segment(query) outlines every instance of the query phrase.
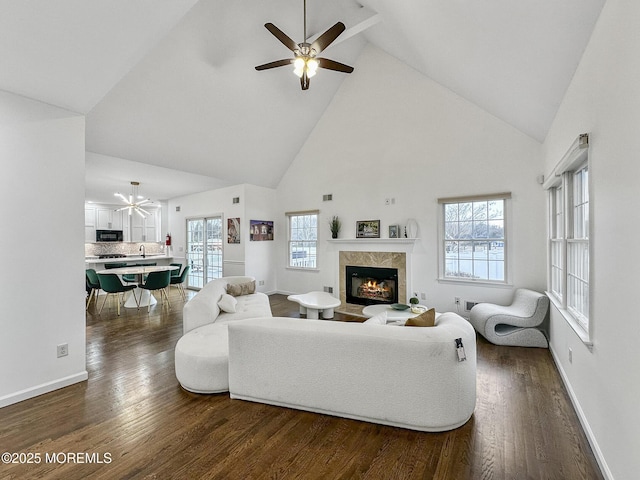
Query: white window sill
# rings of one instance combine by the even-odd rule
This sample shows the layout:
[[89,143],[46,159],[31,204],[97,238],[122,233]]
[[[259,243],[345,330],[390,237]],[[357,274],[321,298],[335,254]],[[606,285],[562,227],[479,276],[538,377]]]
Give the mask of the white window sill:
[[508,283],[502,282],[495,282],[484,280],[457,279],[452,278],[439,278],[436,280],[440,283],[447,284],[470,285],[486,287],[503,288],[513,288],[513,285]]
[[284,268],[288,269],[286,270],[303,271],[318,272],[321,270],[317,268],[300,267],[296,267],[288,266]]
[[545,293],[558,311],[574,331],[580,340],[591,350],[593,346],[593,343],[587,331],[583,327],[568,310],[564,308],[559,300],[550,292],[546,291]]

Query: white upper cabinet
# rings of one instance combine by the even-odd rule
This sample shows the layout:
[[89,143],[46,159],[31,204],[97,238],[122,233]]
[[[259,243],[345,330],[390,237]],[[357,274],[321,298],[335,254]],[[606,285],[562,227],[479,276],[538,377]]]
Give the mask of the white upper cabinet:
[[96,208],[96,221],[97,229],[114,230],[123,230],[123,212],[117,210],[112,207],[101,207]]

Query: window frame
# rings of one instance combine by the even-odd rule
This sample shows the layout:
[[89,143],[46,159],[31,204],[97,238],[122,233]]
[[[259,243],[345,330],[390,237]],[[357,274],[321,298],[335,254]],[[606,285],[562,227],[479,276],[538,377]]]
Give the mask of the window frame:
[[[544,186],[548,193],[548,226],[547,294],[554,305],[583,342],[589,346],[593,344],[591,339],[593,319],[591,304],[592,290],[590,280],[593,276],[592,223],[591,169],[588,152],[588,135],[584,134],[579,136],[572,146],[555,168]],[[576,183],[578,178],[582,178],[582,191],[577,192]],[[582,210],[582,222],[574,212]],[[576,196],[582,193],[581,203],[576,201]],[[574,286],[581,286],[581,294]]]
[[[508,240],[508,225],[510,222],[510,206],[511,192],[504,192],[502,193],[455,197],[440,198],[437,200],[439,208],[439,214],[438,229],[439,233],[438,250],[438,270],[438,281],[444,283],[465,283],[477,285],[479,284],[489,286],[508,286],[510,277],[509,269],[510,243]],[[498,201],[499,200],[503,201],[503,214],[502,218],[503,226],[503,237],[499,240],[504,243],[503,250],[503,280],[494,280],[482,278],[458,277],[450,276],[446,276],[446,242],[451,240],[446,238],[446,217],[445,212],[447,205],[480,202]],[[480,238],[468,240],[482,242],[492,240],[487,237],[486,239]]]
[[[318,239],[319,231],[319,224],[320,210],[309,210],[305,211],[286,212],[287,222],[286,267],[288,269],[307,271],[317,271],[319,268],[319,262],[318,247],[319,243]],[[292,240],[292,221],[293,217],[303,217],[306,216],[315,216],[315,240]],[[292,264],[292,244],[302,242],[316,244],[313,246],[309,246],[309,248],[315,248],[314,266],[307,266],[299,264],[295,265]]]

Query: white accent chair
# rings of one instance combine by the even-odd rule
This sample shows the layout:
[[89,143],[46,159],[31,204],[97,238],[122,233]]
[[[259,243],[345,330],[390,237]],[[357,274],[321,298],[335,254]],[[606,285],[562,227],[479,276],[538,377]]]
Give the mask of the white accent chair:
[[522,288],[516,290],[511,305],[504,306],[488,303],[479,303],[471,309],[469,321],[480,334],[490,342],[497,345],[532,347],[548,348],[548,339],[540,328],[546,317],[549,307],[549,299],[545,294]]

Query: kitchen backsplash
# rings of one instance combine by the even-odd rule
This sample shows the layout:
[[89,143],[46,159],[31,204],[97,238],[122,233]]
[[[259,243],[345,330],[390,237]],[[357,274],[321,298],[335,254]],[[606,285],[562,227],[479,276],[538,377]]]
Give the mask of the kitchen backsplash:
[[163,242],[142,242],[144,243],[126,242],[117,243],[85,243],[85,257],[92,256],[96,256],[110,254],[114,254],[135,255],[140,253],[139,249],[141,245],[145,245],[145,254],[161,254],[165,253],[165,246]]

